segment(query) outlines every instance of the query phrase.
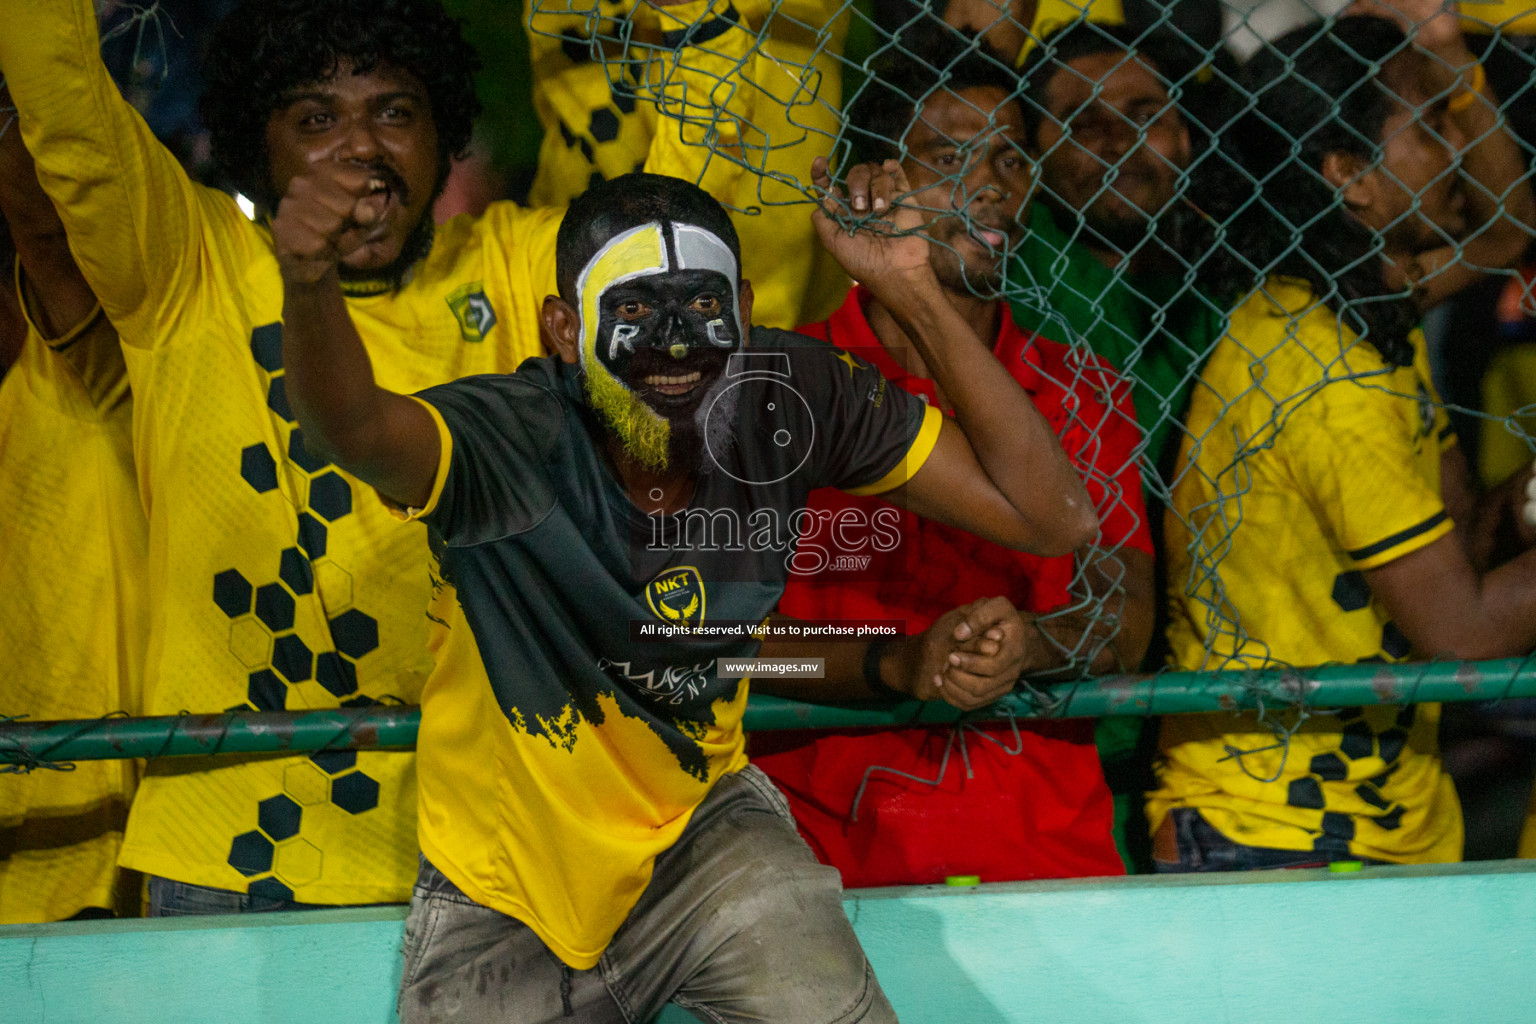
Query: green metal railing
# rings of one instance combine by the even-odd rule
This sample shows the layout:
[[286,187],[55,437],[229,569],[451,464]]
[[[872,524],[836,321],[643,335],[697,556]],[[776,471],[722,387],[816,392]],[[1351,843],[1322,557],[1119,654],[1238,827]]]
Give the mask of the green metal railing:
[[[1528,658],[1495,661],[1333,666],[1307,670],[1288,669],[1108,676],[1081,682],[1023,688],[988,708],[964,717],[1037,719],[1259,710],[1277,712],[1296,707],[1315,709],[1437,701],[1481,701],[1536,696],[1536,668]],[[344,749],[404,749],[415,745],[420,709],[403,705],[296,712],[249,712],[133,718],[119,717],[69,721],[0,721],[0,763],[32,767],[81,760],[185,756],[281,754]],[[744,722],[748,731],[880,727],[955,722],[962,714],[946,704],[910,702],[891,707],[822,706],[757,695],[751,699]]]

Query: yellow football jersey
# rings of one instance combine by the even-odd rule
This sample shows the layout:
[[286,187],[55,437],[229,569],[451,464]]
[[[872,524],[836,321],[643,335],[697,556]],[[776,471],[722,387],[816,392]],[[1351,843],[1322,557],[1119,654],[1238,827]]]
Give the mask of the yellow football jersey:
[[[245,708],[296,710],[418,700],[432,661],[427,646],[428,560],[422,527],[396,521],[355,480],[309,453],[285,397],[281,351],[282,285],[266,228],[245,219],[227,195],[193,184],[117,92],[98,56],[96,17],[90,0],[27,0],[8,6],[0,56],[41,181],[63,217],[78,263],[121,335],[135,396],[134,455],[149,526],[150,635],[140,712],[157,715]],[[376,752],[152,762],[133,806],[121,860],[127,866],[176,880],[316,903],[403,901],[416,874],[414,755]],[[469,374],[509,371],[541,350],[537,311],[555,287],[553,251],[560,212],[498,203],[479,219],[458,218],[439,229],[431,253],[396,291],[348,301],[380,385],[407,393]],[[701,150],[673,145],[660,132],[649,169],[697,178],[697,168],[672,162]],[[677,89],[697,88],[686,47],[671,78]]]
[[[1296,280],[1275,278],[1235,311],[1195,390],[1167,530],[1173,665],[1196,670],[1404,660],[1411,646],[1373,596],[1362,571],[1384,565],[1442,537],[1453,528],[1440,494],[1440,457],[1455,438],[1430,380],[1422,333],[1412,333],[1416,361],[1407,368],[1389,365]],[[1243,844],[1289,850],[1315,849],[1404,862],[1456,860],[1463,844],[1459,803],[1438,755],[1438,704],[1317,711],[1283,744],[1251,714],[1170,715],[1163,722],[1158,790],[1149,794],[1148,816],[1154,831],[1171,807],[1195,807],[1223,834]],[[1274,714],[1283,727],[1295,726],[1295,712]]]
[[1496,31],[1502,34],[1536,34],[1536,3],[1531,0],[1463,0],[1459,7],[1464,31],[1486,34],[1490,34]]
[[[755,287],[754,322],[787,329],[822,319],[840,304],[849,282],[820,244],[812,225],[810,204],[795,183],[809,183],[812,158],[829,154],[840,127],[841,59],[850,7],[825,0],[736,0],[694,0],[666,9],[606,0],[524,0],[532,63],[534,106],[545,132],[530,201],[539,205],[565,205],[594,181],[636,170],[655,143],[659,114],[645,99],[665,88],[675,104],[682,94],[666,85],[663,65],[643,59],[654,50],[637,45],[629,54],[593,38],[589,15],[595,5],[601,16],[597,36],[612,40],[619,35],[618,23],[631,8],[659,22],[640,26],[661,34],[661,45],[677,45],[688,25],[702,21],[692,40],[695,67],[707,93],[728,94],[733,120],[717,122],[712,136],[701,125],[681,134],[679,144],[699,151],[678,158],[705,167],[700,185],[725,202],[741,240],[743,274]],[[708,146],[721,151],[711,159]]]
[[[135,705],[146,635],[143,581],[148,533],[133,476],[130,393],[116,333],[99,313],[50,344],[31,323],[18,360],[0,382],[0,592],[18,596],[0,617],[0,713],[37,719],[90,719]],[[138,892],[121,890],[117,860],[139,767],[133,760],[80,761],[72,771],[34,770],[28,774],[0,774],[0,924],[58,921],[89,908],[133,910]]]

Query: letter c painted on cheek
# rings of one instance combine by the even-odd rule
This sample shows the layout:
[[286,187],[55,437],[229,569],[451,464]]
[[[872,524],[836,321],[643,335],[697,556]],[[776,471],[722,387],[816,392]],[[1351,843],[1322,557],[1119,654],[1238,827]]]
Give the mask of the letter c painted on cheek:
[[727,348],[734,347],[736,343],[733,339],[721,336],[718,332],[725,328],[725,322],[721,317],[708,322],[706,326],[710,342],[718,347]]

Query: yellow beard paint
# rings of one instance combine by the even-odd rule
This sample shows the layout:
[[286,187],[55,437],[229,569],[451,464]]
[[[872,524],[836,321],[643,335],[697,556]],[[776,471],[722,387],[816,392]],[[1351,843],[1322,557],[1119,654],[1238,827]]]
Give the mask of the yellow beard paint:
[[581,317],[581,355],[586,377],[586,390],[590,403],[620,439],[628,453],[643,465],[659,471],[667,469],[670,446],[670,423],[650,408],[608,370],[596,347],[605,340],[598,337],[601,297],[612,286],[632,278],[666,271],[668,264],[660,223],[651,222],[615,236],[585,267],[577,283]]

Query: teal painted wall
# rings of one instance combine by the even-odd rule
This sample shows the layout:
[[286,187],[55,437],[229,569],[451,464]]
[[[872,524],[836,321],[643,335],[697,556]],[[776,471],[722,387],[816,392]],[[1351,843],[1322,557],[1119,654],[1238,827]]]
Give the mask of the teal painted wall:
[[[847,909],[883,984],[906,1024],[1000,1024],[1040,1020],[1060,1024],[1295,1024],[1531,1023],[1536,1015],[1536,863],[1506,862],[1429,868],[1376,868],[1352,875],[1297,872],[1202,878],[1151,878],[868,891],[849,895]],[[239,918],[104,922],[0,928],[0,1019],[10,1024],[109,1022],[116,1024],[387,1024],[392,1021],[403,908],[375,908]],[[692,1020],[674,1009],[663,1016],[663,1024]]]

